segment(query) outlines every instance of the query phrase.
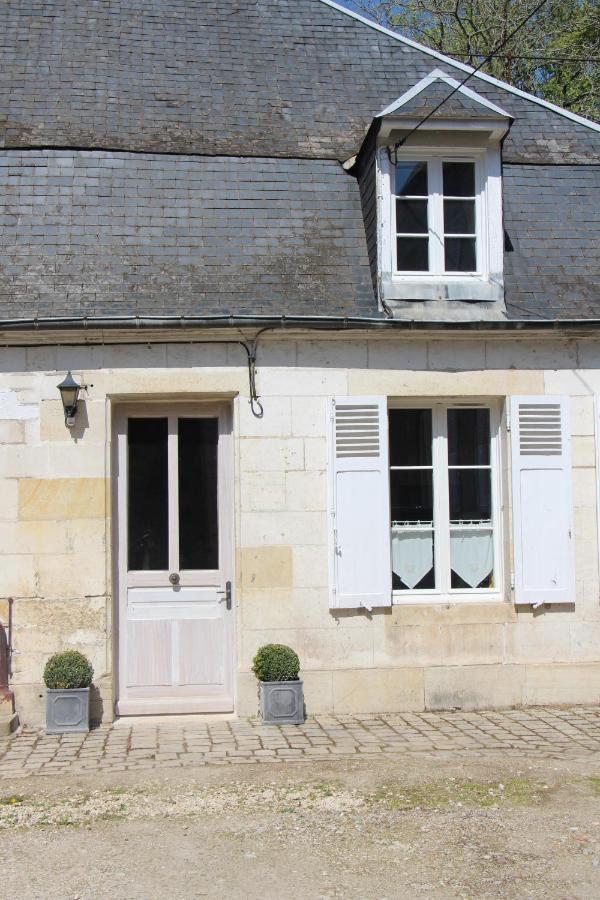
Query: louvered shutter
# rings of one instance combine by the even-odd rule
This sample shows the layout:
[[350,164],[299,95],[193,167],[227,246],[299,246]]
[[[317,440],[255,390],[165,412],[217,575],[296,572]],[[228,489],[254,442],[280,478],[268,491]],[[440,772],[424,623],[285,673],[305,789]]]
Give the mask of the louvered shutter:
[[331,399],[329,429],[330,602],[332,608],[382,607],[391,605],[390,507],[389,494],[387,403],[384,397],[343,397]]
[[514,598],[516,603],[537,605],[555,603],[575,603],[570,437],[568,423],[568,397],[511,397],[511,433],[514,555]]

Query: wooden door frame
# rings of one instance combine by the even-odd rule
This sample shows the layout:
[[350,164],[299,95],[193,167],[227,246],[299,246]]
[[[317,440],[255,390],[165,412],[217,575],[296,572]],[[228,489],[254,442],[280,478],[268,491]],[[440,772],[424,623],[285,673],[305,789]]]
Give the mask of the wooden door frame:
[[231,619],[232,641],[230,662],[234,712],[237,706],[237,692],[236,669],[237,648],[235,573],[235,519],[234,488],[235,470],[233,428],[233,404],[230,400],[171,398],[161,400],[154,397],[150,399],[129,399],[111,401],[111,492],[112,610],[113,625],[112,630],[113,709],[115,716],[121,689],[121,648],[120,634],[124,601],[122,589],[124,571],[122,567],[126,564],[126,539],[120,514],[125,498],[123,491],[125,480],[119,478],[121,459],[121,443],[119,439],[129,416],[165,417],[171,414],[217,417],[219,421],[218,470],[219,550],[219,569],[229,574],[232,587],[232,604]]

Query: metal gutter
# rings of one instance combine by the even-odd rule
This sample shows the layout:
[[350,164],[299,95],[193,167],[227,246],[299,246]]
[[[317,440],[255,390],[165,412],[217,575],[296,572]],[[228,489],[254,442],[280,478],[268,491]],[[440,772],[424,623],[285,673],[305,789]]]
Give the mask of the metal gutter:
[[550,332],[578,330],[594,331],[600,328],[600,319],[522,319],[491,321],[420,321],[361,316],[237,315],[181,316],[129,315],[125,316],[78,316],[35,318],[20,318],[0,320],[0,332],[35,332],[65,330],[88,331],[126,329],[134,330],[207,328],[222,329],[246,327],[280,329],[337,331],[356,330],[510,332],[521,331],[541,331]]

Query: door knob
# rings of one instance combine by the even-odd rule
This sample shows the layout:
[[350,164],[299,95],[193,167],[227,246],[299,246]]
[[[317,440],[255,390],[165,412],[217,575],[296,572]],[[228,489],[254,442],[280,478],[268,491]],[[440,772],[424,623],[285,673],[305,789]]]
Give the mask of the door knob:
[[179,573],[171,573],[169,576],[169,582],[174,586],[178,585],[180,581],[180,577]]

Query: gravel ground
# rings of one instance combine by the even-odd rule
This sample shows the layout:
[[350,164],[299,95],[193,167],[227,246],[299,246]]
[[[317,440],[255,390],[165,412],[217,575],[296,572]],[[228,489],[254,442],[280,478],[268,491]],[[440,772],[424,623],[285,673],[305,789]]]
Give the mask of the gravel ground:
[[347,900],[398,898],[600,898],[600,759],[565,763],[434,754],[421,760],[371,760],[233,766],[226,769],[188,769],[150,781],[140,773],[71,778],[46,776],[2,784],[0,799],[0,866],[3,873],[1,897],[83,900],[89,898],[270,898],[343,898]]

